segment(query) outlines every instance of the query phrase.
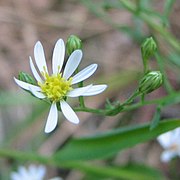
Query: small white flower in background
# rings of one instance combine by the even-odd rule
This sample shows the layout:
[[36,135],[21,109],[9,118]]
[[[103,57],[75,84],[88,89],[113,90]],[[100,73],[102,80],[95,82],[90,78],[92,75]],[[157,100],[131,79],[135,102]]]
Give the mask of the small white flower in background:
[[62,180],[64,179],[57,177],[55,177],[50,179],[48,180]]
[[[40,166],[31,165],[27,168],[23,166],[21,166],[19,167],[17,172],[12,172],[11,175],[11,180],[44,180],[44,179],[46,172],[46,168],[44,166],[40,165]],[[62,180],[62,178],[57,177],[55,177],[53,178],[48,180]]]
[[35,45],[34,50],[34,55],[36,64],[39,70],[40,74],[37,71],[35,67],[31,57],[30,58],[30,65],[32,72],[34,76],[37,81],[38,86],[27,83],[14,78],[16,83],[22,88],[31,92],[35,96],[40,99],[49,99],[52,104],[50,110],[47,120],[45,128],[45,132],[48,133],[54,130],[57,124],[58,116],[57,103],[59,103],[63,114],[66,118],[66,119],[75,124],[79,124],[79,119],[73,109],[69,106],[67,102],[65,101],[66,97],[70,97],[89,96],[96,95],[104,91],[107,87],[107,85],[93,85],[91,84],[87,86],[79,88],[75,88],[73,89],[72,85],[76,84],[90,77],[96,70],[98,66],[97,64],[92,64],[88,66],[84,69],[79,72],[75,75],[72,75],[78,67],[81,61],[82,57],[82,50],[75,50],[70,56],[62,73],[62,68],[64,63],[65,51],[65,47],[64,42],[61,38],[56,42],[55,46],[52,59],[52,74],[50,74],[47,68],[44,52],[42,44],[38,41]]
[[167,162],[171,160],[172,158],[176,156],[180,156],[180,128],[177,128],[173,130],[165,133],[161,135],[157,138],[158,141],[164,149],[163,153],[161,155],[161,159],[163,162]]
[[19,167],[17,172],[12,172],[11,175],[11,180],[43,180],[45,176],[46,170],[46,168],[45,167],[40,165],[41,166],[30,165],[29,168],[24,168],[26,167],[22,166]]

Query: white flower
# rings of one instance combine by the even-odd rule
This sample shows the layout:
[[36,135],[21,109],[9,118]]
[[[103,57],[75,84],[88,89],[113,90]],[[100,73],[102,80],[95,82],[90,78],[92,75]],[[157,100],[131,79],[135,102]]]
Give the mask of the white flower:
[[24,168],[26,167],[22,166],[19,167],[17,172],[12,172],[11,175],[11,180],[43,180],[46,172],[46,170],[44,166],[40,166],[30,165],[29,168]]
[[75,75],[72,75],[78,67],[81,61],[82,57],[82,50],[75,50],[70,56],[67,62],[63,71],[62,72],[64,61],[65,51],[65,47],[63,39],[59,39],[55,45],[52,60],[52,74],[50,75],[47,67],[43,48],[42,44],[38,41],[35,45],[34,50],[34,55],[36,64],[40,73],[38,73],[35,67],[31,57],[30,58],[30,65],[32,72],[34,76],[37,81],[38,86],[27,83],[14,78],[16,83],[22,88],[26,90],[31,91],[34,96],[41,99],[48,99],[52,102],[50,109],[45,128],[45,132],[48,133],[55,129],[58,120],[58,116],[57,103],[59,103],[61,109],[66,119],[73,123],[77,124],[79,123],[79,119],[74,111],[68,104],[65,100],[66,97],[70,97],[89,96],[98,94],[104,91],[107,87],[107,85],[93,85],[91,84],[87,86],[79,88],[75,88],[73,89],[72,85],[76,84],[90,77],[96,70],[98,66],[97,64],[92,64],[88,66],[84,69],[79,72]]
[[161,135],[157,138],[158,141],[165,150],[164,151],[161,155],[161,159],[163,162],[167,162],[171,160],[172,158],[176,156],[180,156],[180,128],[177,128],[173,130],[165,133]]
[[[17,172],[12,172],[11,175],[11,180],[44,180],[44,179],[46,172],[46,168],[44,166],[40,165],[41,166],[30,165],[29,168],[27,168],[23,166],[21,166],[19,167]],[[59,177],[55,177],[51,179],[48,180],[61,180],[63,179]]]

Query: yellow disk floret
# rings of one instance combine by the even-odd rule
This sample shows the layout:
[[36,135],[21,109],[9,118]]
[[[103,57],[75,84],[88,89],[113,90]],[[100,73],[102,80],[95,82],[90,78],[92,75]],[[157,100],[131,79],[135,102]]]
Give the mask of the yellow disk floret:
[[42,83],[38,82],[38,84],[41,88],[42,92],[47,96],[47,98],[54,102],[58,102],[59,101],[65,97],[68,91],[72,90],[71,84],[72,78],[71,78],[68,80],[64,79],[61,74],[54,75],[50,76],[46,73],[44,75],[45,79],[44,83]]

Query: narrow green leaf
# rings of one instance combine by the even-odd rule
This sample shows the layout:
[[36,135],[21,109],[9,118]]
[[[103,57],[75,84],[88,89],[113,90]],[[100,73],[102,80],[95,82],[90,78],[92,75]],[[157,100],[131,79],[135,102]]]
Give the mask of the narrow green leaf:
[[152,120],[150,126],[150,130],[152,130],[158,126],[160,120],[161,114],[161,106],[158,106]]
[[152,167],[146,165],[140,164],[129,164],[123,167],[119,167],[123,170],[128,172],[127,173],[131,175],[130,177],[129,175],[129,179],[136,180],[134,179],[141,180],[145,180],[143,179],[150,180],[161,180],[165,179],[160,171]]
[[99,180],[99,179],[103,180],[104,179],[111,178],[127,180],[163,180],[164,178],[162,174],[157,170],[151,167],[143,165],[135,164],[130,164],[122,167],[114,166],[105,166],[86,163],[77,163],[77,162],[73,164],[74,168],[79,170],[85,173],[90,176],[91,176],[91,179],[96,179],[93,177],[95,177]]
[[139,143],[141,143],[157,137],[159,135],[180,126],[180,119],[176,120],[177,119],[168,119],[170,120],[163,121],[159,123],[159,126],[151,131],[149,129],[150,124],[146,124],[121,128],[114,130],[113,130],[100,134],[87,137],[75,139],[72,140],[66,145],[58,152],[54,155],[54,159],[61,162],[64,161],[87,160],[99,159],[102,158],[109,157],[115,154],[121,150],[134,146]]

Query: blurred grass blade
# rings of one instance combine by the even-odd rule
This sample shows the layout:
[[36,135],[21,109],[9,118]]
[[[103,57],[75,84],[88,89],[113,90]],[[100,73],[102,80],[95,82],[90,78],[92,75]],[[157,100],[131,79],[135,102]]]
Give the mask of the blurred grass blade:
[[172,94],[161,99],[161,98],[157,101],[162,104],[164,106],[170,106],[171,105],[180,103],[180,92],[174,92],[176,93],[172,93]]
[[163,121],[159,123],[159,126],[151,131],[149,129],[150,124],[146,124],[133,126],[129,127],[121,128],[114,130],[109,131],[104,133],[91,136],[82,138],[74,139],[72,140],[66,145],[58,152],[54,155],[54,160],[62,162],[63,161],[87,160],[99,159],[102,158],[109,157],[116,154],[118,152],[123,149],[131,147],[139,143],[141,143],[157,137],[159,135],[180,126],[180,119],[177,120],[173,119],[168,119],[170,120]]
[[6,147],[13,143],[14,141],[18,139],[19,136],[21,136],[21,134],[27,130],[30,126],[38,120],[38,117],[42,116],[42,114],[46,112],[48,107],[45,103],[41,103],[41,104],[34,105],[32,112],[21,122],[20,122],[15,125],[14,126],[11,130],[9,134],[5,138],[1,145],[2,146]]
[[152,120],[150,126],[150,130],[152,130],[158,126],[160,120],[161,114],[161,108],[160,104],[157,108]]
[[165,1],[164,10],[164,15],[167,17],[170,15],[172,8],[175,2],[175,0],[167,0]]
[[33,103],[36,104],[36,101],[34,97],[26,93],[22,93],[10,92],[1,91],[0,94],[0,106],[4,107],[5,106],[11,106],[15,105],[14,106],[18,105],[31,104]]
[[109,178],[116,178],[126,180],[163,180],[164,178],[162,174],[157,170],[151,167],[145,166],[146,165],[130,164],[123,167],[111,166],[104,166],[95,164],[79,163],[76,162],[73,164],[74,168],[86,173],[87,175],[91,177],[91,179],[97,179],[97,180],[101,179],[101,180]]
[[172,11],[173,6],[175,2],[175,0],[166,0],[164,4],[164,9],[163,16],[162,16],[164,20],[163,23],[164,26],[167,27],[165,26],[169,27],[169,18],[170,14]]
[[168,57],[169,60],[174,64],[179,67],[180,67],[180,63],[179,58],[180,60],[180,54],[175,52],[171,52]]

